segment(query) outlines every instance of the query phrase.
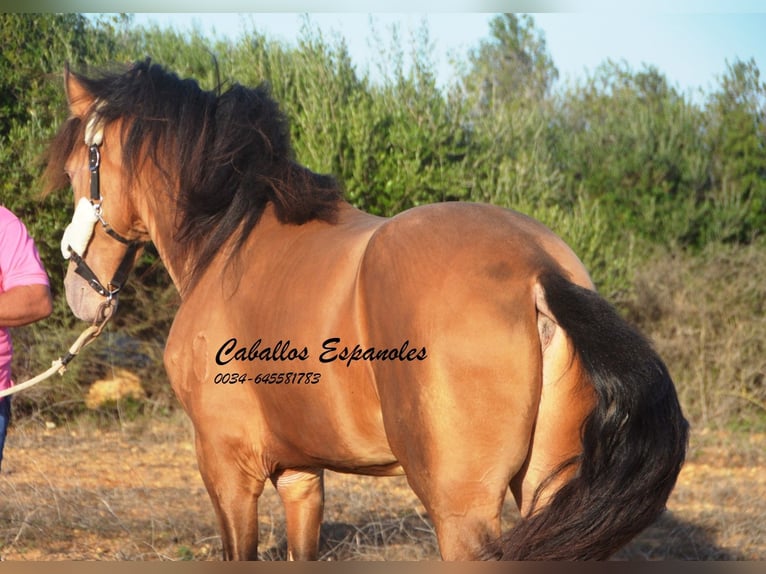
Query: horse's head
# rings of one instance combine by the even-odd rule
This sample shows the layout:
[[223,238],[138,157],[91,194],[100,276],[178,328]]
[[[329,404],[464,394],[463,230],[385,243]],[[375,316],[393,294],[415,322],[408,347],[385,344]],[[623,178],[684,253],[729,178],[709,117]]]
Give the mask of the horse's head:
[[229,258],[240,249],[270,203],[282,223],[301,224],[314,219],[332,221],[343,193],[333,178],[315,174],[293,161],[287,121],[265,86],[250,88],[235,84],[226,90],[203,91],[195,80],[184,80],[148,60],[134,63],[125,72],[105,72],[93,78],[65,71],[70,117],[49,147],[46,174],[48,192],[71,186],[74,191],[75,215],[62,240],[62,253],[71,260],[65,281],[67,300],[75,315],[84,320],[97,319],[102,302],[114,300],[137,256],[138,245],[151,239],[181,296],[195,285],[210,263],[223,253]]
[[110,122],[100,113],[103,103],[96,99],[78,77],[67,70],[65,74],[67,99],[74,133],[68,156],[64,157],[64,168],[73,190],[75,210],[74,216],[62,239],[62,255],[70,261],[65,280],[67,302],[76,316],[85,321],[97,320],[105,302],[116,304],[116,299],[137,257],[141,245],[148,237],[132,200],[128,183],[132,179],[125,176],[121,155],[120,120]]

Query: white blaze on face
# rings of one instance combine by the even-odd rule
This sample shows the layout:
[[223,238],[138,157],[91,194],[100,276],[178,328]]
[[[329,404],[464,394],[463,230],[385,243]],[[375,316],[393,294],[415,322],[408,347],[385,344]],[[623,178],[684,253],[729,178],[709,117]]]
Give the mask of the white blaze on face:
[[[96,206],[86,198],[81,198],[76,207],[72,221],[65,230],[61,243],[61,251],[64,259],[70,259],[70,249],[79,255],[83,256],[93,234],[95,225],[99,218]],[[91,114],[86,123],[84,141],[87,146],[100,146],[103,142],[103,123],[97,113],[103,102],[96,102],[95,112]]]
[[98,220],[98,216],[95,208],[88,199],[83,197],[79,201],[75,210],[72,221],[67,227],[62,238],[61,245],[61,251],[64,258],[69,260],[70,254],[70,249],[81,256],[83,255],[89,243],[94,231],[94,226]]

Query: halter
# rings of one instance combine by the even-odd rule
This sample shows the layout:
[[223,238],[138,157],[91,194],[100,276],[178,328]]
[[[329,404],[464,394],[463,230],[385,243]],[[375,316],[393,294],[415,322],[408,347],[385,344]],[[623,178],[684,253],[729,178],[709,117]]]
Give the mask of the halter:
[[[62,239],[62,253],[65,259],[71,258],[76,265],[75,272],[87,281],[97,293],[111,302],[123,287],[130,272],[135,254],[144,242],[129,239],[119,234],[104,220],[102,210],[102,197],[100,191],[100,168],[101,158],[99,148],[103,141],[103,127],[95,112],[86,124],[85,135],[85,143],[89,149],[90,193],[90,201],[82,198],[76,209],[72,222],[67,228]],[[105,232],[114,239],[128,247],[112,279],[105,286],[84,260],[83,255],[92,236],[96,222],[100,222]],[[80,254],[70,243],[74,243],[81,250]]]

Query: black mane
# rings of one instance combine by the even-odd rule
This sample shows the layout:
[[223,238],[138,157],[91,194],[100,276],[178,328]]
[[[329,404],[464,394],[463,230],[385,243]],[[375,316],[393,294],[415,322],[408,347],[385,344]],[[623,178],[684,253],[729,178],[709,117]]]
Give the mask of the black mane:
[[[107,124],[119,119],[125,119],[122,137],[123,162],[128,174],[139,174],[144,159],[149,158],[163,174],[166,186],[175,193],[178,209],[176,238],[191,264],[189,276],[181,280],[185,288],[191,287],[228,240],[236,233],[235,252],[241,247],[259,220],[267,204],[271,202],[282,223],[301,224],[316,219],[332,221],[342,194],[340,187],[332,177],[314,173],[295,162],[287,120],[264,84],[252,89],[235,83],[225,90],[205,91],[192,79],[182,79],[147,59],[134,64],[125,72],[108,72],[96,77],[75,76],[99,102],[97,113]],[[48,170],[62,168],[50,165],[73,148],[84,127],[71,125],[63,127],[49,153]]]

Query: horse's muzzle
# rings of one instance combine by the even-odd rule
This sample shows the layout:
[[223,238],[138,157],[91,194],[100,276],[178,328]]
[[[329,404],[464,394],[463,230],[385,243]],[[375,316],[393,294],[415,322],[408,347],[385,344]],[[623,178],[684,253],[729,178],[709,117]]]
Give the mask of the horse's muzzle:
[[98,294],[88,282],[74,271],[75,265],[70,263],[64,282],[67,303],[75,316],[81,320],[91,323],[99,318],[103,303],[106,301],[105,297]]

